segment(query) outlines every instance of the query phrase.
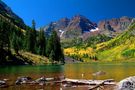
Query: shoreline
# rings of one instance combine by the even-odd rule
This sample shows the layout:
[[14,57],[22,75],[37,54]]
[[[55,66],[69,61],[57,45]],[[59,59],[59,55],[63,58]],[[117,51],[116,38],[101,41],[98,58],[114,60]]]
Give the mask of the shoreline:
[[[50,84],[53,83],[57,85],[59,84],[60,86],[60,88],[67,88],[72,87],[76,88],[83,87],[81,88],[86,87],[88,88],[88,90],[97,90],[95,89],[89,89],[95,87],[99,82],[99,88],[100,86],[104,88],[103,90],[114,90],[114,88],[115,88],[117,84],[112,84],[111,85],[111,81],[112,83],[114,82],[110,79],[104,80],[91,80],[87,80],[87,81],[82,79],[70,79],[66,78],[63,76],[56,77],[52,78],[47,78],[43,76],[39,78],[35,79],[27,76],[20,76],[22,77],[18,77],[15,81],[9,80],[11,79],[6,79],[0,80],[0,88],[8,88],[12,87],[23,86],[30,87],[32,84],[32,86],[36,86],[40,87],[41,86],[45,86],[49,84],[50,82]],[[77,82],[73,80],[78,80]],[[90,84],[88,84],[88,82],[89,81],[89,83],[92,83]],[[104,83],[105,82],[107,83]]]

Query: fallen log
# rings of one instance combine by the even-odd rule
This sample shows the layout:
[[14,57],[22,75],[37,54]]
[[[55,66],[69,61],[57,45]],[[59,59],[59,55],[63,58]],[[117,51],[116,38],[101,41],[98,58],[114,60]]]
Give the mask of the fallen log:
[[98,88],[103,85],[104,85],[104,82],[101,82],[103,83],[98,84],[95,86],[91,88],[88,89],[91,90]]
[[[89,88],[89,90],[93,90],[99,88],[104,85],[106,85],[106,82],[110,82],[108,83],[113,82],[115,81],[112,79],[108,79],[106,80],[105,80],[101,82],[95,86],[91,88]],[[109,83],[108,85],[110,85]]]
[[98,85],[104,82],[104,85],[115,85],[116,84],[113,79],[101,80],[82,80],[74,79],[70,79],[67,78],[61,82],[65,82],[79,85]]

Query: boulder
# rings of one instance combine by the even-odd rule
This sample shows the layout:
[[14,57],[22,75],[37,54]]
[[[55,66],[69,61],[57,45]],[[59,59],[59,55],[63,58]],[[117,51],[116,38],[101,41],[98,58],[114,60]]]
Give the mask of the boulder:
[[6,85],[6,82],[2,80],[0,80],[0,86],[5,85]]
[[120,81],[117,85],[116,90],[135,90],[135,76],[131,77],[129,77]]
[[27,77],[23,76],[24,77],[19,77],[16,81],[15,83],[16,85],[25,84],[29,82],[29,81],[33,79],[31,77]]
[[6,82],[2,80],[0,80],[0,87],[3,87],[7,86]]
[[44,85],[47,80],[46,80],[45,76],[41,76],[43,77],[39,78],[36,80],[34,81],[40,85]]

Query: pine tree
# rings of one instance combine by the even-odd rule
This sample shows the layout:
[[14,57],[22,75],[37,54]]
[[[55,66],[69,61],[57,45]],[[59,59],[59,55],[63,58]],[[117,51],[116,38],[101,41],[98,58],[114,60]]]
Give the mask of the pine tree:
[[37,35],[36,28],[36,24],[34,20],[32,20],[32,37],[31,41],[33,45],[32,48],[33,48],[32,53],[36,53],[36,49],[37,39],[36,40]]
[[9,38],[10,31],[9,27],[10,29],[10,24],[7,22],[1,19],[0,22],[0,48],[3,49],[4,48],[9,49]]
[[45,34],[43,28],[41,28],[39,32],[38,41],[39,53],[40,55],[44,55],[45,57],[46,53],[45,54],[46,46],[46,41]]
[[33,50],[33,43],[32,40],[33,42],[32,37],[32,31],[30,27],[27,27],[26,34],[26,50],[30,52],[34,51]]
[[18,55],[19,47],[19,41],[17,36],[14,32],[13,37],[11,43],[12,43],[11,47],[12,45],[12,50],[13,48]]
[[32,24],[32,28],[31,28],[27,26],[26,29],[27,29],[26,32],[26,37],[25,40],[26,38],[25,42],[26,50],[32,53],[38,53],[36,51],[37,39],[36,40],[37,37],[35,27],[35,22],[33,19]]
[[2,18],[0,18],[0,64],[1,62],[5,62],[5,60],[8,52],[9,54],[10,50],[9,51],[10,47],[10,43],[9,39],[10,31],[10,25],[11,27],[10,23],[9,23],[5,20]]
[[47,44],[46,51],[47,56],[51,56],[50,55],[53,50],[55,57],[54,55],[54,60],[58,62],[59,62],[59,61],[63,63],[64,61],[64,56],[63,52],[61,48],[60,39],[58,36],[56,31],[52,31],[52,33],[49,39]]
[[54,62],[55,58],[55,54],[53,50],[52,50],[49,56],[49,58],[50,62]]

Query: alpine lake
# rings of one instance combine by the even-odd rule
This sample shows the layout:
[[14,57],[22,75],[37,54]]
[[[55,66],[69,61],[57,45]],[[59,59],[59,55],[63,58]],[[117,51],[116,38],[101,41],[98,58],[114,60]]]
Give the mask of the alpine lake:
[[[135,70],[134,72],[135,67],[135,63],[133,62],[120,62],[116,63],[114,62],[98,63],[95,62],[91,63],[80,63],[74,64],[56,65],[51,65],[33,66],[28,65],[24,66],[1,66],[0,69],[0,80],[6,79],[10,79],[7,81],[10,86],[5,88],[0,88],[0,90],[88,90],[88,86],[84,86],[78,87],[80,86],[72,87],[65,87],[60,83],[46,83],[46,84],[42,86],[38,85],[15,85],[15,81],[17,80],[17,77],[24,76],[28,76],[35,80],[43,76],[47,77],[48,78],[62,76],[64,75],[66,78],[75,79],[86,79],[88,80],[93,79],[97,79],[101,80],[106,79],[113,79],[117,81],[119,81],[127,77],[131,76],[135,76]],[[92,75],[94,73],[99,71],[103,71],[107,73],[106,74],[101,76],[96,76],[96,77]],[[82,74],[84,74],[83,76],[82,78]]]

